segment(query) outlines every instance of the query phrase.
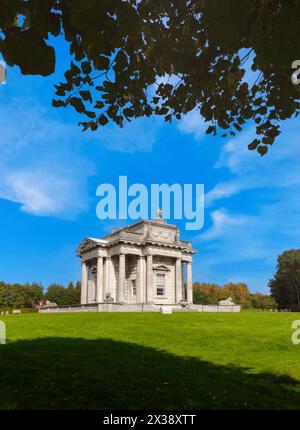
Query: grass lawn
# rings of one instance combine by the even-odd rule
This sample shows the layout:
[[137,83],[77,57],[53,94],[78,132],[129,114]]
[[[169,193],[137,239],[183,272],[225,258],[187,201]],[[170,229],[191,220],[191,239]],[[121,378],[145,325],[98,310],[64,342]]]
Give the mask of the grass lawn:
[[300,318],[300,314],[285,313],[243,312],[232,314],[199,313],[164,315],[153,313],[95,313],[11,315],[0,317],[7,325],[8,344],[0,346],[0,409],[183,409],[187,408],[208,409],[300,409],[300,345],[291,344],[291,322]]

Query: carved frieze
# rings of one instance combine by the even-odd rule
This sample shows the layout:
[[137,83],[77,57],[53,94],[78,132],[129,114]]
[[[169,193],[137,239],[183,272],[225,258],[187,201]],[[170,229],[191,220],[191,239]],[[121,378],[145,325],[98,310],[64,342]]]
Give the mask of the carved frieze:
[[155,227],[150,226],[148,232],[148,238],[161,241],[170,243],[171,242],[175,242],[176,235],[176,231],[171,230],[163,228]]

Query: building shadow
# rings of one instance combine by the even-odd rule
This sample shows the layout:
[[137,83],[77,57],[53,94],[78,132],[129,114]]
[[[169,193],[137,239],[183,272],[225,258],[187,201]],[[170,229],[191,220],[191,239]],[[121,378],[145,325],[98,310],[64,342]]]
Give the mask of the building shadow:
[[121,342],[102,338],[91,340],[76,338],[62,338],[56,337],[12,342],[0,347],[0,409],[161,409],[298,409],[300,404],[299,382],[288,377],[265,373],[251,374],[250,369],[226,365],[219,365],[193,358],[176,356],[166,352],[132,343]]

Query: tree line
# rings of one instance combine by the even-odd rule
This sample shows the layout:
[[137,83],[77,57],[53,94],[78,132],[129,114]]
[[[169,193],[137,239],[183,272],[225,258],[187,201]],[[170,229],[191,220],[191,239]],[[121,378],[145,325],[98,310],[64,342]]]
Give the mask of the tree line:
[[269,279],[268,286],[270,290],[270,295],[258,293],[250,293],[246,284],[242,283],[228,283],[223,286],[213,283],[194,283],[193,288],[193,292],[194,302],[200,304],[217,304],[220,300],[224,300],[230,296],[236,304],[240,304],[244,308],[253,308],[266,309],[277,308],[285,310],[300,311],[300,249],[292,249],[284,252],[278,256],[276,272],[273,278]]
[[220,300],[224,300],[231,296],[234,303],[241,305],[245,309],[251,308],[260,309],[275,309],[278,307],[274,298],[269,295],[260,293],[250,293],[246,283],[228,283],[223,286],[221,286],[215,283],[200,283],[196,282],[193,286],[193,295],[194,303],[199,304],[218,304]]
[[53,284],[49,285],[46,291],[41,283],[27,283],[23,284],[17,283],[6,283],[0,280],[0,309],[15,308],[30,308],[34,309],[43,304],[48,300],[51,302],[56,303],[60,306],[67,305],[75,305],[80,303],[81,282],[79,280],[75,285],[71,281],[66,288],[60,284]]
[[[195,282],[193,286],[193,295],[194,303],[199,304],[216,304],[221,300],[231,297],[236,304],[240,304],[244,308],[271,309],[277,308],[300,311],[300,249],[293,249],[284,252],[278,257],[277,264],[277,269],[273,278],[269,280],[270,295],[259,293],[250,293],[248,286],[244,283],[227,283],[223,286],[213,283],[203,283]],[[45,292],[44,287],[39,283],[12,284],[0,281],[0,309],[7,308],[36,308],[47,300],[60,306],[80,304],[81,284],[80,280],[75,285],[71,281],[66,288],[60,284],[50,284]]]
[[[13,308],[36,308],[46,303],[47,300],[60,306],[69,305],[69,306],[80,304],[81,283],[79,280],[75,285],[71,281],[66,288],[60,284],[50,284],[45,292],[44,287],[39,283],[12,284],[3,282],[0,282],[0,309]],[[221,300],[227,299],[230,296],[236,304],[240,304],[244,308],[261,308],[263,309],[276,308],[277,306],[274,298],[260,293],[251,294],[246,284],[240,283],[235,284],[231,283],[226,284],[222,287],[214,283],[200,283],[196,282],[193,286],[194,303],[201,304],[216,304]]]

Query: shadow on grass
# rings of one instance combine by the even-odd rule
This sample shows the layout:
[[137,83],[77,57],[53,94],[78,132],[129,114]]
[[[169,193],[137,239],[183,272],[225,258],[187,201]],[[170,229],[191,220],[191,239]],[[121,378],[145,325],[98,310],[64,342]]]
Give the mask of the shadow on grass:
[[194,358],[179,357],[159,350],[131,343],[119,342],[107,339],[92,340],[65,338],[46,338],[27,341],[16,341],[0,347],[0,409],[196,409],[287,409],[300,408],[300,393],[297,381],[271,374],[258,374],[254,375],[247,373],[249,369],[215,364]]

